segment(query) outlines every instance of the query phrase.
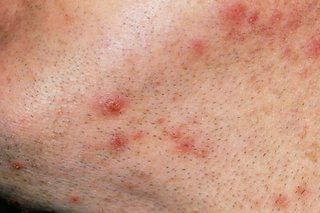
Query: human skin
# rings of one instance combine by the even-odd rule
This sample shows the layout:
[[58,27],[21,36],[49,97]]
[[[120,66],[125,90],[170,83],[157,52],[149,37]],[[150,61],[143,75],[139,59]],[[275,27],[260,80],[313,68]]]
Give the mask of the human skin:
[[29,209],[46,209],[58,212],[101,213],[174,213],[259,212],[320,212],[319,136],[320,132],[320,86],[319,61],[320,55],[319,12],[320,2],[316,0],[263,0],[259,1],[239,0],[178,0],[136,0],[80,1],[0,0],[0,192],[7,199]]

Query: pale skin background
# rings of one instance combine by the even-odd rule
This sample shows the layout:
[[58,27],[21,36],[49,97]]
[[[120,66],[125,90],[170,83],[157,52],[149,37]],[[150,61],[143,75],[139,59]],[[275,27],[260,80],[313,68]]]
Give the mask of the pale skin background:
[[80,0],[76,1],[52,0],[0,0],[0,190],[2,196],[25,207],[53,209],[57,212],[104,213],[205,213],[238,212],[320,212],[320,143],[320,75],[319,70],[320,48],[320,1],[316,0],[226,0]]

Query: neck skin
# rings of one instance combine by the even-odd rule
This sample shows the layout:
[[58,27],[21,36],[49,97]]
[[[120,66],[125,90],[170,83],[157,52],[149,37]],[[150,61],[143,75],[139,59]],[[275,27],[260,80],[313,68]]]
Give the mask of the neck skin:
[[166,0],[138,1],[46,1],[12,1],[0,0],[0,11],[5,11],[0,26],[0,83],[0,188],[5,196],[30,208],[42,206],[64,212],[122,212],[183,213],[205,212],[312,212],[319,209],[318,161],[320,146],[318,142],[319,126],[319,85],[318,60],[320,56],[319,18],[318,1],[221,1],[170,1]]

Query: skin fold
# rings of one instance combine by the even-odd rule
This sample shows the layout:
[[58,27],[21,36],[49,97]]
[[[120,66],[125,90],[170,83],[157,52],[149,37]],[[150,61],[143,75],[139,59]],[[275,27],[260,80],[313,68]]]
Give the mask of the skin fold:
[[52,0],[0,0],[0,195],[24,209],[68,213],[182,213],[259,212],[320,212],[319,136],[320,132],[320,85],[319,62],[320,55],[319,12],[320,4],[319,0],[251,0],[121,0],[84,0],[74,1]]

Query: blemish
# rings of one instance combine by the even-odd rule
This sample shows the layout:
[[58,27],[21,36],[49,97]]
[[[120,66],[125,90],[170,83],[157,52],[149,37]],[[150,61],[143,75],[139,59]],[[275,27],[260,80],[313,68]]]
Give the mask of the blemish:
[[208,156],[208,152],[209,154],[208,150],[202,149],[198,150],[197,149],[194,153],[196,157],[197,156],[199,158],[207,158]]
[[288,207],[289,203],[288,197],[286,195],[282,194],[279,194],[274,197],[274,201],[273,202],[275,207],[280,209],[284,209]]
[[298,186],[295,192],[299,197],[305,197],[309,192],[306,186],[305,185],[302,185]]
[[175,148],[179,151],[185,153],[192,153],[193,148],[194,150],[194,145],[195,141],[192,138],[184,136],[179,129],[177,129],[167,133],[170,138],[175,144]]
[[278,10],[275,10],[272,14],[270,18],[270,25],[272,26],[277,25],[281,22],[283,17],[283,13]]
[[131,170],[130,171],[131,176],[140,180],[141,180],[145,181],[143,182],[150,181],[152,176],[151,177],[151,173],[147,173],[142,171],[138,171],[138,170],[133,169]]
[[228,5],[222,10],[222,15],[226,21],[231,22],[229,23],[234,24],[236,25],[241,24],[245,21],[247,14],[247,6],[242,3],[232,3]]
[[182,136],[182,134],[180,130],[178,129],[176,129],[170,132],[166,132],[165,130],[165,133],[169,135],[171,138],[171,139],[175,140],[181,138]]
[[248,16],[247,21],[250,25],[253,25],[258,21],[259,17],[259,13],[256,11],[254,12]]
[[74,23],[76,19],[71,15],[66,13],[65,15],[64,13],[64,19],[66,24],[70,24]]
[[313,144],[309,146],[308,151],[306,151],[305,156],[311,161],[315,163],[318,162],[319,155],[320,151],[320,145],[316,143],[313,143]]
[[307,42],[306,47],[306,56],[309,58],[316,58],[320,56],[320,37],[314,37],[310,39],[311,40]]
[[99,103],[99,107],[102,114],[106,116],[117,116],[123,113],[125,110],[128,104],[126,99],[120,96],[116,95],[112,96],[101,97],[98,103]]
[[158,87],[162,86],[163,82],[162,82],[158,80],[159,81],[155,81],[154,85],[157,87]]
[[159,125],[164,123],[165,121],[165,119],[163,118],[158,118],[156,121],[157,125],[158,123]]
[[134,140],[141,140],[144,136],[144,132],[142,131],[137,131],[133,133],[132,138]]
[[[286,25],[286,27],[290,30],[296,30],[301,24],[302,14],[298,12],[292,11],[291,11],[289,15],[288,13],[288,19]],[[296,14],[297,13],[299,14]]]
[[76,204],[80,203],[80,199],[81,200],[79,196],[77,195],[69,195],[68,198],[69,203]]
[[176,144],[176,148],[181,152],[185,153],[189,153],[193,151],[194,149],[194,143],[195,143],[194,139],[190,138],[186,138],[188,137],[185,138],[175,139]]
[[122,134],[120,133],[116,133],[111,136],[110,143],[110,147],[112,151],[118,151],[116,152],[123,151],[127,148],[128,143],[128,139]]
[[11,168],[15,170],[19,170],[23,169],[23,166],[21,162],[19,161],[13,161],[11,164]]
[[174,102],[172,103],[176,102],[178,102],[176,101],[180,98],[179,97],[177,94],[174,94],[171,98],[171,102]]
[[123,185],[124,188],[129,191],[133,191],[137,189],[138,187],[138,185],[130,182],[124,182]]
[[195,137],[186,135],[185,133],[182,133],[180,129],[175,129],[171,131],[164,131],[164,134],[170,138],[174,143],[175,149],[176,150],[180,153],[185,154],[190,154],[196,157],[200,158],[204,158],[208,156],[208,151],[204,149],[199,149],[196,143],[196,141]]
[[205,53],[206,48],[205,46],[205,42],[203,40],[199,39],[195,39],[191,41],[191,46],[193,53],[194,57],[198,58],[202,57]]

